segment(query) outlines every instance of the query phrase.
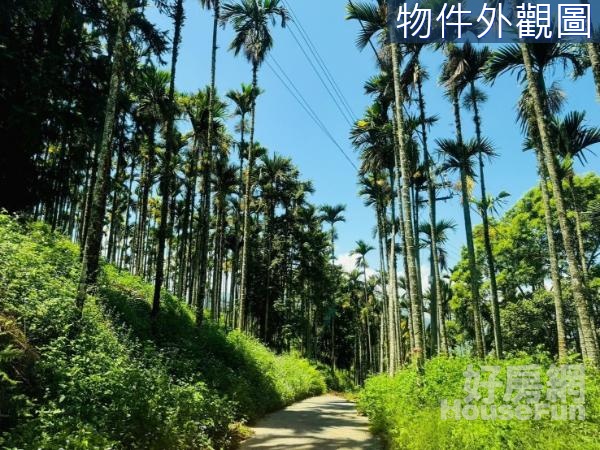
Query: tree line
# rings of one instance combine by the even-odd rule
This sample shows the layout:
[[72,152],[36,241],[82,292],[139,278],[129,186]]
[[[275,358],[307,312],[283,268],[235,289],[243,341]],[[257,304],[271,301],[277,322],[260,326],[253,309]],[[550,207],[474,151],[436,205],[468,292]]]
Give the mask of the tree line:
[[[200,1],[213,20],[211,54],[205,55],[210,85],[191,94],[177,91],[176,78],[185,16],[184,0],[34,0],[12,3],[1,23],[0,65],[13,68],[0,75],[0,133],[12,148],[0,156],[0,207],[45,221],[80,244],[82,268],[76,303],[83,313],[87,295],[95,289],[103,259],[154,284],[151,321],[161,314],[161,293],[168,289],[194,309],[198,327],[206,319],[251,333],[279,351],[298,350],[337,369],[352,369],[356,383],[375,371],[393,373],[409,362],[422,366],[426,357],[455,353],[461,344],[473,343],[473,353],[481,358],[490,353],[500,358],[519,341],[505,321],[512,305],[531,296],[522,290],[527,283],[540,293],[549,281],[554,310],[549,317],[557,341],[551,347],[562,361],[575,349],[592,365],[598,365],[598,251],[590,230],[597,229],[596,183],[584,189],[572,166],[600,139],[600,130],[587,125],[584,112],[562,113],[566,99],[557,85],[546,86],[545,73],[559,66],[581,77],[590,67],[597,76],[597,45],[515,44],[495,50],[466,43],[434,49],[414,44],[399,45],[389,41],[387,1],[347,2],[347,19],[359,22],[358,48],[374,52],[378,72],[363,86],[372,103],[350,131],[350,141],[360,154],[359,194],[376,215],[375,246],[359,239],[354,250],[357,269],[347,274],[336,262],[336,225],[344,220],[345,205],[314,205],[310,198],[314,189],[291,160],[261,146],[255,131],[260,112],[262,65],[274,45],[273,28],[287,26],[291,15],[280,0]],[[543,230],[536,241],[547,256],[528,281],[506,282],[506,273],[516,272],[523,257],[507,251],[497,233],[502,224],[495,211],[509,196],[504,191],[491,196],[486,187],[487,166],[498,151],[486,136],[481,111],[487,99],[485,84],[512,73],[523,88],[516,117],[525,137],[524,147],[536,153],[542,227],[532,218],[525,228]],[[444,59],[437,78],[452,107],[455,136],[432,141],[431,130],[439,119],[428,111],[424,84],[430,75],[422,63],[423,53],[434,50]],[[248,61],[248,83],[219,95],[219,28],[224,25],[234,29],[229,50]],[[452,272],[445,249],[456,224],[440,218],[436,207],[453,189],[460,196],[466,236],[463,258]],[[173,22],[170,30],[160,30],[147,16],[153,6]],[[465,111],[474,124],[475,136],[467,138],[462,130]],[[376,251],[379,268],[373,275],[366,260]],[[473,211],[481,218],[481,225],[473,227]],[[422,276],[423,266],[431,268],[428,281]],[[443,2],[430,1],[434,11]]]
[[[374,101],[351,131],[351,138],[362,159],[360,183],[365,200],[376,212],[381,265],[383,301],[388,303],[386,371],[393,374],[397,365],[409,359],[421,365],[427,355],[448,354],[457,341],[449,343],[448,325],[456,325],[456,315],[462,311],[462,326],[476,356],[483,357],[489,353],[502,359],[504,350],[501,310],[516,296],[497,280],[499,269],[497,259],[503,257],[493,248],[499,241],[494,213],[510,194],[504,191],[491,196],[485,187],[486,166],[498,151],[486,136],[481,110],[488,97],[482,83],[491,84],[501,76],[514,75],[522,88],[516,119],[525,135],[524,149],[535,151],[545,229],[544,244],[547,255],[545,277],[549,280],[555,309],[552,319],[555,329],[557,357],[564,362],[572,345],[567,346],[565,309],[572,304],[577,325],[576,333],[570,337],[586,361],[595,366],[599,365],[598,342],[597,289],[592,272],[597,273],[598,253],[591,239],[583,231],[593,225],[593,212],[582,209],[583,189],[575,187],[574,160],[584,162],[591,147],[599,142],[599,129],[586,124],[584,111],[561,114],[566,99],[558,85],[546,86],[546,73],[559,67],[578,78],[591,68],[598,89],[598,46],[561,43],[507,45],[496,50],[467,43],[432,46],[421,44],[397,44],[391,41],[387,28],[388,6],[386,1],[358,2],[348,1],[346,18],[359,22],[358,48],[374,50],[379,73],[365,83],[365,91]],[[429,115],[423,84],[429,75],[421,61],[425,51],[437,51],[443,60],[437,82],[453,108],[455,132],[453,137],[433,140],[428,137],[438,117]],[[444,243],[455,224],[438,218],[436,203],[445,199],[449,188],[458,191],[462,205],[466,243],[462,260],[450,276],[446,276]],[[420,271],[422,247],[427,249],[431,270],[429,286],[424,286]],[[463,113],[469,111],[476,135],[470,139],[464,136]],[[406,310],[407,344],[394,322],[401,316],[402,307]],[[472,211],[481,217],[479,247],[475,245]],[[426,2],[426,7],[439,12],[444,2],[432,1]],[[405,270],[400,279],[396,277],[399,257]],[[450,174],[456,174],[456,184],[447,185]],[[398,303],[398,282],[405,298]],[[399,350],[404,344],[410,349],[408,357]],[[425,309],[430,317],[430,326],[425,326]],[[513,259],[513,270],[520,261]],[[422,219],[422,208],[428,211]],[[513,283],[512,289],[522,289]]]

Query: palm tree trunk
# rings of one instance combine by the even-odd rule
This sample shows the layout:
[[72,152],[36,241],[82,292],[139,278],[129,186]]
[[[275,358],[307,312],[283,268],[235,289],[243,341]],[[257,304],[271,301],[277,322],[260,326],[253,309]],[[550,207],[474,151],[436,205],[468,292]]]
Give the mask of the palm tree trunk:
[[168,221],[169,227],[167,233],[167,246],[165,263],[166,267],[165,282],[165,286],[166,290],[171,292],[174,290],[177,277],[177,271],[174,266],[173,261],[173,254],[176,253],[175,236],[180,226],[180,222],[179,219],[180,213],[177,209],[177,186],[172,179],[169,212],[169,217]]
[[148,219],[148,209],[150,192],[152,188],[152,179],[154,170],[155,154],[156,147],[154,134],[155,130],[152,126],[152,131],[148,133],[147,140],[148,138],[147,160],[144,165],[144,172],[141,189],[141,194],[139,212],[138,228],[136,250],[136,268],[135,275],[144,275],[144,259],[147,254],[145,250],[146,244],[146,231]]
[[370,331],[369,312],[368,291],[366,269],[366,264],[365,255],[363,255],[362,258],[363,278],[366,314],[365,320],[367,339],[367,358],[371,366],[372,361],[372,357],[371,336]]
[[[269,317],[271,305],[271,287],[272,273],[271,269],[272,261],[272,240],[267,238],[267,276],[265,292],[265,305],[263,334],[265,343],[269,343]],[[273,224],[275,216],[275,205],[271,204],[268,208],[269,209],[266,227],[266,236],[273,236],[272,224]]]
[[120,143],[117,158],[117,167],[116,167],[112,201],[110,212],[111,219],[107,251],[106,257],[109,262],[114,262],[115,260],[117,243],[117,235],[119,234],[120,222],[120,217],[119,213],[120,205],[120,190],[118,184],[121,180],[123,176],[124,167],[123,163],[124,157],[123,153],[124,151],[123,139],[120,139]]
[[215,256],[213,288],[213,301],[216,313],[213,319],[216,323],[219,321],[221,315],[222,285],[223,278],[222,277],[224,264],[224,260],[225,208],[225,194],[220,194],[218,201],[217,216],[217,223],[215,237]]
[[600,359],[598,353],[598,343],[585,294],[585,289],[580,268],[577,260],[574,241],[567,217],[563,192],[556,161],[552,149],[548,128],[548,122],[543,104],[544,94],[540,89],[542,74],[535,73],[527,44],[521,43],[520,45],[528,80],[528,87],[534,106],[538,130],[540,135],[545,165],[551,182],[556,209],[570,274],[574,300],[578,316],[581,323],[582,333],[582,344],[593,366],[600,366]]
[[[480,309],[479,288],[478,284],[479,278],[476,261],[475,250],[472,231],[472,223],[471,218],[467,175],[464,168],[460,167],[460,172],[462,196],[461,204],[462,202],[466,237],[469,265],[470,276],[471,278],[470,283],[474,321],[474,329],[477,357],[483,358],[484,354],[481,313]],[[459,96],[456,86],[453,86],[451,91],[454,112],[457,141],[459,145],[463,145],[463,139],[460,113]]]
[[[424,343],[425,341],[426,332],[425,325],[425,314],[423,304],[423,292],[422,281],[420,247],[419,224],[419,197],[418,190],[414,183],[411,182],[411,186],[410,190],[413,209],[412,223],[415,242],[415,262],[417,269],[417,283],[419,304],[421,305],[422,313],[422,317],[421,321],[422,325],[422,332]],[[424,353],[426,353],[425,348],[424,349]]]
[[[432,301],[436,303],[437,321],[436,325],[437,333],[434,333],[434,329],[432,326],[432,342],[436,341],[439,334],[439,352],[442,354],[448,354],[448,346],[446,328],[442,305],[441,274],[440,276],[437,240],[437,218],[436,179],[434,171],[433,162],[430,157],[428,146],[425,103],[422,87],[422,79],[420,67],[418,64],[416,69],[417,77],[417,82],[418,98],[421,126],[421,131],[425,162],[428,169],[428,190],[430,233],[430,239],[432,266],[432,287],[431,292],[433,296]],[[435,350],[435,346],[431,347]]]
[[367,335],[367,349],[369,365],[369,369],[368,372],[373,372],[375,365],[374,360],[374,356],[372,342],[372,334],[370,318],[370,312],[367,307],[366,323]]
[[88,286],[96,282],[99,270],[99,262],[107,197],[112,159],[112,137],[114,129],[117,100],[119,92],[125,45],[125,32],[126,22],[129,11],[127,2],[123,0],[119,4],[120,9],[118,19],[118,25],[115,38],[114,60],[112,65],[107,102],[104,117],[104,124],[98,162],[99,162],[98,175],[94,188],[94,194],[90,212],[89,229],[83,256],[82,267],[76,298],[76,305],[82,313],[87,293]]
[[389,350],[388,373],[391,377],[395,374],[396,356],[395,348],[397,339],[396,332],[396,325],[394,319],[395,316],[394,311],[395,306],[398,302],[397,276],[395,264],[396,258],[396,239],[395,208],[394,202],[392,200],[392,220],[390,238],[390,246],[388,255],[389,273],[389,291],[390,295],[388,305],[389,328],[388,330]]
[[[242,254],[239,309],[240,311],[239,329],[244,330],[246,326],[245,316],[246,312],[247,278],[248,254],[249,226],[251,191],[251,179],[254,162],[254,140],[255,128],[256,106],[256,97],[252,102],[250,137],[248,152],[248,160],[244,194],[244,208],[243,231]],[[253,80],[252,84],[254,93],[258,87],[258,65],[254,62],[252,71],[253,73]]]
[[[483,156],[481,151],[478,156],[479,161],[479,180],[481,192],[481,203],[482,201],[481,213],[483,225],[484,243],[487,264],[489,273],[492,304],[492,319],[496,357],[501,360],[503,356],[503,350],[502,337],[500,325],[500,314],[496,274],[496,270],[490,234],[490,229],[488,213],[487,195],[486,191]],[[475,83],[471,82],[470,86],[472,92],[474,119],[477,142],[482,143],[481,119],[477,99],[475,93]]]
[[596,93],[599,100],[600,98],[600,56],[597,44],[592,42],[586,44],[588,56],[589,56],[593,73],[595,83]]
[[[239,207],[236,212],[235,229],[235,248],[233,249],[232,262],[230,290],[230,299],[232,314],[233,326],[238,327],[238,306],[237,302],[238,296],[238,277],[240,258],[239,236],[240,234],[240,223],[242,219],[242,215]],[[244,192],[244,179],[243,175],[245,140],[245,112],[241,114],[240,130],[239,157],[240,160],[239,175],[239,191],[240,197]]]
[[125,209],[125,221],[122,240],[123,239],[119,257],[118,266],[119,270],[123,269],[124,261],[125,257],[127,253],[131,246],[129,243],[129,227],[132,202],[132,188],[135,175],[135,153],[131,158],[131,167],[129,177],[129,181],[128,188],[126,193],[127,197],[127,201]]
[[412,319],[414,331],[414,347],[412,351],[414,360],[420,368],[424,363],[424,338],[422,332],[422,306],[419,301],[418,290],[418,279],[416,263],[415,241],[411,219],[412,213],[410,194],[409,156],[406,147],[406,142],[404,118],[402,107],[402,99],[400,82],[398,48],[397,44],[390,44],[392,56],[395,102],[394,100],[398,149],[395,153],[397,157],[395,170],[398,183],[402,182],[400,203],[404,213],[403,222],[403,229],[406,240],[406,244],[408,268],[408,283],[410,287],[410,300],[412,308]]
[[184,287],[188,265],[187,255],[189,243],[189,228],[191,208],[191,190],[195,183],[188,182],[186,185],[186,192],[184,198],[183,208],[180,225],[179,243],[177,251],[178,267],[176,287],[176,294],[178,298],[183,298],[185,289]]
[[[385,248],[388,238],[385,232],[385,214],[378,205],[379,214],[378,215],[378,229],[380,236],[380,240],[383,244],[380,247],[380,255],[382,275],[382,283],[383,295],[387,308],[387,337],[388,359],[387,369],[390,376],[394,376],[396,361],[396,344],[397,340],[395,323],[394,318],[395,317],[394,308],[398,301],[397,294],[397,276],[394,262],[396,258],[395,253],[395,239],[396,235],[395,218],[393,218],[388,261],[388,272],[386,281],[385,267]],[[389,289],[386,288],[386,282],[389,282]],[[392,208],[395,209],[394,204],[392,201]]]
[[[380,266],[382,297],[382,305],[380,317],[380,353],[379,370],[382,374],[384,370],[385,349],[388,348],[388,358],[394,358],[395,352],[395,330],[389,320],[391,306],[387,286],[388,279],[385,255],[387,238],[384,231],[385,222],[380,199],[376,199],[376,208]],[[387,332],[387,340],[384,338]]]
[[565,328],[562,289],[559,270],[558,255],[555,242],[550,197],[545,167],[542,153],[540,149],[535,149],[537,160],[538,171],[540,178],[540,187],[542,198],[548,245],[551,277],[552,281],[552,292],[555,309],[557,336],[558,355],[559,361],[566,361],[567,355],[566,335]]
[[81,221],[80,239],[81,259],[83,260],[84,249],[86,245],[89,228],[89,224],[91,212],[99,165],[100,147],[100,143],[94,147],[94,154],[90,164],[90,173],[87,186],[86,184],[85,201],[83,207]]
[[170,83],[168,97],[168,103],[170,110],[168,114],[166,132],[166,145],[160,186],[162,201],[160,213],[160,221],[157,236],[158,244],[156,262],[156,269],[151,317],[154,318],[159,314],[161,291],[164,279],[164,263],[166,243],[170,231],[169,220],[169,212],[171,189],[171,178],[173,170],[172,164],[175,148],[174,135],[175,107],[174,103],[176,71],[183,18],[184,14],[183,5],[183,0],[177,0],[175,7],[174,30],[174,36],[172,46],[172,53]]
[[574,176],[572,173],[567,177],[572,205],[571,209],[574,213],[575,219],[575,227],[578,250],[584,283],[587,283],[588,279],[588,263],[585,254],[585,250],[583,234],[581,223],[581,214],[576,196],[576,189],[574,181]]
[[211,191],[210,172],[212,163],[213,141],[213,134],[214,106],[215,96],[217,51],[218,25],[220,14],[220,0],[215,0],[213,6],[214,13],[211,58],[211,82],[209,91],[208,120],[207,140],[203,164],[203,184],[201,208],[202,214],[202,223],[200,241],[200,259],[196,306],[196,322],[198,326],[202,324],[206,292],[206,287],[208,275],[208,244],[209,240]]
[[481,323],[480,318],[481,316],[479,300],[479,292],[477,282],[479,276],[476,264],[474,244],[473,242],[472,225],[471,220],[467,177],[463,169],[461,172],[461,180],[462,202],[466,236],[470,275],[472,279],[470,283],[471,287],[472,303],[474,319],[474,330],[476,342],[476,349],[478,357],[482,358],[484,355],[482,336]]

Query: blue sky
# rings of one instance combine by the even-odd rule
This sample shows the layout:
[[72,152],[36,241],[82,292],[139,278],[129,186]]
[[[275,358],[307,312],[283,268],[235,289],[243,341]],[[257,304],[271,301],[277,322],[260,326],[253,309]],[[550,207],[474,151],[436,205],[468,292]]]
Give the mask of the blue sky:
[[[305,178],[313,181],[316,191],[312,199],[314,203],[347,204],[346,223],[339,224],[336,251],[340,256],[349,253],[359,238],[373,242],[372,231],[375,222],[373,212],[364,206],[359,196],[355,170],[331,141],[314,123],[268,66],[264,64],[259,75],[259,83],[265,92],[260,98],[257,109],[256,139],[269,150],[291,157]],[[347,100],[354,114],[360,116],[370,101],[363,93],[364,81],[376,73],[373,53],[368,49],[360,53],[354,43],[360,25],[344,20],[346,0],[287,0],[314,43]],[[506,75],[492,87],[482,86],[490,98],[482,110],[484,133],[494,144],[500,155],[487,170],[488,191],[493,195],[505,190],[513,196],[509,200],[509,207],[537,182],[534,155],[522,152],[520,131],[515,122],[515,105],[521,89],[514,76]],[[349,127],[317,77],[288,29],[275,29],[274,34],[275,45],[272,54],[307,100],[339,144],[357,164],[357,157],[348,141]],[[186,19],[180,61],[177,70],[177,89],[183,92],[193,92],[208,84],[210,75],[210,51],[212,27],[212,14],[201,8],[197,0],[185,0]],[[431,131],[431,139],[454,136],[452,109],[436,82],[442,58],[439,54],[427,53],[424,58],[424,65],[432,76],[425,86],[428,115],[438,115],[439,121]],[[219,31],[219,47],[217,72],[218,92],[222,94],[251,80],[250,66],[242,56],[236,58],[228,49],[232,36],[231,27]],[[600,124],[600,105],[596,102],[591,74],[575,82],[559,71],[554,75],[569,98],[566,110],[587,110],[589,124]],[[451,264],[457,260],[464,238],[459,197],[439,205],[439,216],[454,219],[459,226],[448,245]],[[170,21],[153,10],[149,15],[164,29],[171,29]],[[583,170],[599,172],[600,167],[600,149]],[[464,134],[467,138],[473,135],[470,113],[463,111]],[[375,251],[370,263],[376,264]],[[298,34],[297,28],[292,24],[291,29]],[[474,224],[480,220],[474,215]]]

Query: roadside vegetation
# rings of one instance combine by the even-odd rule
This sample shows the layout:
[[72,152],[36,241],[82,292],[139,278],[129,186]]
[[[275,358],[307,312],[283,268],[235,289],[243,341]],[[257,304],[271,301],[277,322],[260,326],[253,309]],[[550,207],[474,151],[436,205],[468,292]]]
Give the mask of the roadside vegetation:
[[[446,400],[451,408],[454,400],[464,401],[468,394],[465,390],[465,375],[470,366],[477,371],[483,366],[495,366],[501,368],[497,380],[506,386],[508,367],[537,365],[541,367],[543,388],[540,392],[542,402],[546,399],[548,378],[544,375],[553,362],[548,354],[527,355],[518,353],[503,360],[487,359],[483,361],[467,357],[437,357],[427,361],[421,373],[415,368],[404,368],[393,377],[378,375],[367,380],[358,400],[359,409],[369,417],[373,431],[381,436],[389,449],[499,450],[504,449],[580,449],[592,450],[598,448],[598,431],[600,427],[600,374],[595,370],[589,369],[585,381],[585,420],[551,420],[550,414],[544,414],[542,420],[519,420],[483,420],[481,414],[476,420],[467,420],[462,416],[456,417],[454,412],[448,412],[444,419],[441,408],[442,401]],[[492,410],[487,402],[487,389],[482,385],[479,389],[482,398],[470,403],[488,413]],[[494,405],[513,405],[503,399],[505,389],[495,389]],[[567,418],[570,406],[577,406],[572,400],[563,407]],[[527,405],[527,397],[514,405]]]
[[112,266],[105,265],[97,290],[86,305],[83,317],[79,317],[74,301],[79,263],[77,246],[40,223],[23,223],[6,215],[0,215],[0,349],[0,423],[2,448],[84,449],[93,448],[172,449],[229,448],[239,434],[240,425],[295,401],[325,392],[324,378],[309,362],[294,355],[275,355],[256,340],[236,331],[229,332],[217,324],[209,324],[200,329],[195,326],[193,312],[170,294],[163,297],[164,307],[152,326],[148,319],[153,288],[136,277],[122,273]]

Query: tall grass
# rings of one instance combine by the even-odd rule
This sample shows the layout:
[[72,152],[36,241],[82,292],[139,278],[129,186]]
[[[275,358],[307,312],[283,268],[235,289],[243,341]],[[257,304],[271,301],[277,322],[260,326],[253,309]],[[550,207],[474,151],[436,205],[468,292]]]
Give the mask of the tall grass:
[[[507,449],[600,449],[600,377],[597,372],[588,372],[586,380],[586,421],[553,421],[546,417],[541,420],[455,420],[454,415],[449,413],[443,421],[440,407],[442,401],[466,398],[464,373],[471,364],[476,371],[483,365],[501,366],[501,371],[497,379],[506,387],[507,366],[535,364],[541,365],[543,375],[551,363],[546,355],[531,356],[520,355],[504,361],[489,360],[484,362],[467,358],[436,358],[427,362],[424,371],[420,373],[413,369],[404,369],[392,378],[384,375],[370,378],[359,396],[359,409],[369,417],[373,431],[382,436],[390,449],[502,450]],[[496,392],[495,404],[507,403],[501,399],[505,389],[499,388]],[[483,399],[474,403],[481,406]],[[485,389],[480,392],[485,396]],[[542,376],[542,384],[546,381]]]

